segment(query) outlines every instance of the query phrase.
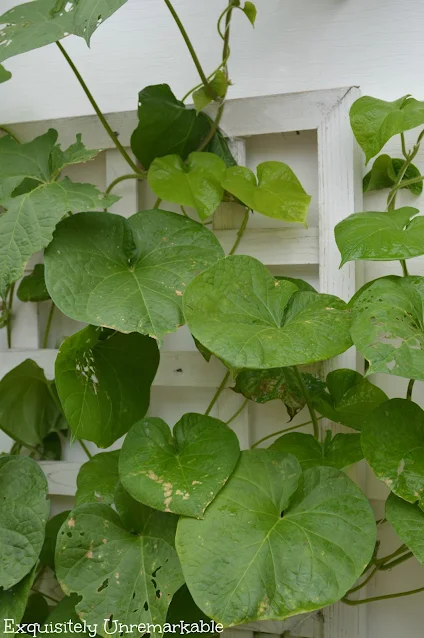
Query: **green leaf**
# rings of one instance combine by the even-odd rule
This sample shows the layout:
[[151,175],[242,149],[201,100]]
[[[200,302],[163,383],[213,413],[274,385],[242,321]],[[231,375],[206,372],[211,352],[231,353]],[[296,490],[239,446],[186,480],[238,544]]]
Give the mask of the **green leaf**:
[[49,390],[49,383],[46,378],[43,371],[34,361],[27,359],[4,376],[0,383],[0,429],[17,441],[33,446],[40,445],[48,434],[55,431],[63,425],[60,413]]
[[388,399],[387,395],[378,387],[373,384],[356,371],[348,369],[338,369],[328,374],[326,381],[328,392],[319,390],[318,392],[311,391],[314,408],[323,416],[334,422],[342,424],[357,430],[361,430],[364,420],[375,408]]
[[98,26],[124,4],[127,0],[70,0],[66,2],[58,0],[37,0],[16,6],[0,16],[0,24],[4,24],[0,36],[0,62],[16,55],[42,47],[55,42],[70,34],[74,34],[83,37],[89,45],[91,36]]
[[4,66],[0,64],[0,84],[5,82],[11,79],[12,75],[8,70],[4,68]]
[[[207,636],[217,636],[220,634],[206,630],[206,623],[211,629],[210,620],[196,605],[186,585],[183,585],[176,593],[173,597],[169,608],[166,621],[169,625],[173,626],[172,630],[168,632],[164,632],[164,638],[169,638],[174,635],[181,636],[181,635],[196,636],[200,633]],[[181,628],[181,621],[190,625],[191,629],[195,624],[194,631],[187,631],[187,627]]]
[[393,493],[412,504],[418,501],[419,506],[424,506],[424,412],[417,404],[405,399],[391,399],[381,405],[369,415],[363,426],[361,436],[362,448],[366,459],[377,477],[386,483]]
[[160,418],[147,418],[132,427],[123,444],[119,460],[119,470],[121,482],[130,495],[138,501],[161,511],[201,518],[206,508],[227,481],[237,462],[239,455],[239,444],[235,433],[222,422],[211,417],[192,413],[183,416],[174,427],[172,436],[169,426]]
[[204,613],[227,626],[265,619],[281,620],[289,616],[314,610],[338,601],[356,581],[372,556],[376,537],[375,521],[368,500],[345,474],[333,468],[317,466],[302,473],[296,459],[271,450],[242,451],[240,462],[230,480],[208,509],[203,520],[183,518],[178,523],[176,545],[187,585],[196,603]]
[[213,137],[206,147],[204,148],[204,152],[213,153],[222,159],[227,167],[238,165],[234,158],[229,148],[228,140],[219,129],[218,129]]
[[55,572],[55,551],[58,533],[64,522],[68,517],[71,511],[64,511],[52,517],[46,524],[44,544],[40,553],[40,562],[49,567]]
[[257,181],[253,172],[245,167],[231,167],[226,170],[222,183],[223,187],[250,208],[266,216],[290,222],[296,222],[305,223],[311,198],[306,192],[292,170],[286,164],[276,161],[268,161],[257,165]]
[[51,297],[62,312],[76,320],[109,327],[127,333],[135,331],[161,339],[165,333],[173,332],[183,324],[182,297],[185,287],[193,277],[223,256],[223,250],[212,232],[200,224],[175,213],[156,209],[138,213],[127,219],[119,216],[101,212],[75,215],[59,223],[54,239],[45,252],[46,282]]
[[[75,638],[76,631],[75,626],[76,623],[82,623],[81,619],[77,614],[75,608],[81,598],[73,594],[69,596],[66,596],[55,606],[51,610],[46,622],[46,625],[42,627],[40,634],[43,636],[57,636],[57,632],[50,630],[58,623],[64,631],[60,632],[62,638]],[[80,631],[77,635],[84,636],[89,636],[88,632]],[[99,630],[103,627],[103,623],[99,626]]]
[[322,444],[313,435],[297,432],[289,433],[278,438],[269,448],[278,451],[286,455],[291,454],[295,456],[299,462],[302,470],[317,466],[327,466],[341,469],[360,461],[363,457],[359,434],[337,434],[331,439],[331,430],[325,440]]
[[119,450],[97,454],[84,464],[82,466],[78,474],[77,480],[76,505],[81,505],[85,503],[102,503],[106,505],[112,505],[114,502],[114,497],[115,489],[119,480],[118,466]]
[[[100,504],[85,504],[76,508],[64,524],[59,535],[56,553],[57,576],[62,588],[67,595],[74,591],[83,597],[76,607],[76,612],[90,624],[98,623],[99,627],[103,627],[104,620],[113,617],[123,623],[164,623],[171,598],[184,582],[175,550],[161,538],[144,535],[134,535],[125,530],[119,517],[110,507]],[[133,629],[126,636],[137,638],[141,633]]]
[[39,449],[40,453],[40,457],[46,460],[54,460],[59,461],[62,457],[62,445],[60,437],[57,432],[52,432],[46,436],[43,440],[41,445]]
[[17,291],[17,295],[20,301],[25,302],[38,302],[50,300],[50,296],[48,293],[45,282],[44,271],[44,264],[36,264],[33,271],[22,279]]
[[308,292],[318,292],[312,285],[305,281],[301,279],[284,276],[275,276],[276,281],[287,281],[292,283],[297,286],[297,287],[299,291]]
[[71,429],[73,440],[81,438],[85,440],[93,441],[100,447],[108,447],[129,430],[132,424],[145,416],[150,403],[150,389],[159,364],[159,354],[156,342],[152,339],[137,333],[125,334],[117,333],[112,330],[89,326],[65,340],[62,344],[57,357],[55,367],[56,386],[64,412]]
[[139,93],[138,113],[139,123],[131,138],[131,149],[146,171],[155,158],[176,154],[185,160],[189,154],[197,149],[208,134],[211,126],[210,119],[203,113],[197,113],[192,109],[187,109],[184,104],[176,98],[167,84],[148,86]]
[[27,604],[24,615],[22,619],[22,624],[32,623],[36,623],[40,625],[43,625],[47,618],[50,610],[49,606],[45,597],[41,593],[37,592],[30,595],[28,599]]
[[[262,404],[272,400],[281,400],[285,405],[291,420],[306,404],[302,390],[299,385],[293,369],[289,368],[275,368],[268,370],[243,370],[236,377],[236,383],[233,390],[248,399]],[[301,373],[306,384],[321,387],[323,391],[326,385],[313,375]]]
[[246,1],[242,10],[245,14],[253,26],[255,25],[257,14],[257,9],[254,3],[249,1]]
[[409,548],[420,563],[424,565],[424,513],[421,508],[417,505],[406,502],[392,493],[389,496],[386,502],[385,512],[387,520],[392,526],[402,541]]
[[[209,82],[209,86],[213,94],[219,98],[225,97],[228,89],[228,83],[227,78],[224,72],[220,70],[218,70]],[[212,102],[214,98],[210,94],[206,88],[204,86],[193,92],[192,96],[195,107],[199,111],[203,110],[208,104]]]
[[290,282],[275,280],[265,266],[255,259],[247,256],[233,256],[223,259],[200,275],[187,287],[184,297],[184,314],[191,333],[208,349],[234,369],[264,369],[306,364],[329,358],[346,350],[351,344],[349,332],[350,324],[350,314],[344,302],[333,296],[309,292],[298,292],[296,285]]
[[51,171],[53,176],[57,176],[63,168],[70,165],[88,162],[99,154],[100,150],[98,149],[86,149],[81,140],[81,134],[76,134],[76,142],[71,145],[64,151],[57,145],[53,147],[50,161],[51,165]]
[[33,140],[27,143],[21,144],[11,137],[7,136],[0,138],[0,180],[15,178],[20,178],[21,182],[24,178],[31,178],[44,183],[49,182],[52,176],[50,158],[58,136],[57,130],[49,129],[46,133],[33,139]]
[[196,209],[201,220],[205,220],[214,212],[221,202],[224,193],[221,183],[225,168],[225,162],[214,153],[190,153],[186,165],[177,154],[155,159],[152,163],[148,173],[148,182],[150,187],[157,196],[164,200],[185,206],[189,206]]
[[[416,285],[411,282],[412,278],[391,277],[375,280],[357,296],[352,306],[352,324],[351,333],[354,344],[362,355],[369,361],[370,365],[367,374],[378,372],[417,379],[424,379],[424,336],[423,301]],[[413,278],[418,281],[423,278]]]
[[2,541],[0,547],[0,586],[7,590],[15,585],[30,572],[37,560],[44,541],[45,527],[49,511],[49,503],[47,499],[48,486],[46,478],[36,462],[28,457],[18,456],[2,456],[0,460],[0,534]]
[[175,544],[175,537],[178,520],[179,517],[171,513],[165,513],[151,508],[133,499],[119,481],[116,486],[114,498],[116,509],[124,526],[129,532],[162,539],[174,548]]
[[13,620],[15,624],[20,623],[24,615],[30,591],[34,581],[35,575],[35,567],[32,571],[13,587],[8,589],[0,589],[0,618],[3,620],[0,623],[0,638],[9,638],[12,633],[7,630],[5,619]]
[[74,183],[66,178],[61,181],[40,186],[29,193],[2,202],[8,211],[0,216],[0,294],[4,295],[6,286],[22,276],[26,264],[31,255],[47,246],[52,238],[55,227],[59,220],[69,211],[83,211],[107,207],[117,199],[104,197],[97,188],[89,184],[82,184]]
[[[365,176],[363,180],[363,192],[369,192],[393,187],[404,164],[405,160],[397,158],[392,158],[388,155],[384,154],[376,158],[371,170]],[[402,178],[401,183],[408,180],[417,178],[421,175],[419,169],[411,163],[406,170]],[[423,189],[422,181],[412,184],[400,187],[406,188],[416,195],[420,195]]]
[[412,207],[403,207],[396,210],[384,212],[376,212],[354,213],[335,226],[335,236],[337,244],[342,256],[341,266],[349,261],[361,259],[365,260],[384,261],[407,259],[419,256],[424,254],[424,217],[420,216],[416,217],[420,211]]
[[406,95],[392,102],[385,101],[368,96],[360,97],[352,106],[350,112],[351,127],[356,138],[366,156],[366,161],[377,155],[391,137],[424,124],[424,104]]

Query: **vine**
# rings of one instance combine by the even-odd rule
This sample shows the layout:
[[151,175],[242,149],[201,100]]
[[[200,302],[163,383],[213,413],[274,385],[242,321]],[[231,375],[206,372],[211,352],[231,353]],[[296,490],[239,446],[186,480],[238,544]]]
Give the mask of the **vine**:
[[[100,14],[93,0],[69,3],[35,0],[1,16],[0,50],[13,56],[55,41],[116,148],[132,170],[112,180],[103,194],[95,185],[74,182],[61,174],[66,167],[92,160],[101,151],[87,149],[80,134],[68,148],[61,148],[55,129],[29,141],[21,141],[5,126],[0,127],[0,291],[6,340],[11,349],[15,293],[21,303],[49,304],[42,348],[52,342],[51,330],[58,312],[86,326],[64,340],[56,356],[54,382],[34,360],[23,361],[0,380],[0,427],[13,441],[10,451],[0,457],[0,616],[19,624],[36,604],[44,609],[37,622],[44,628],[57,617],[68,623],[82,618],[101,635],[108,635],[115,622],[133,626],[133,637],[157,631],[149,622],[173,632],[173,620],[216,621],[224,627],[320,610],[333,602],[357,605],[413,595],[424,588],[353,600],[379,572],[391,570],[414,557],[424,565],[424,411],[412,400],[416,381],[424,380],[424,278],[410,273],[407,260],[424,255],[424,222],[417,207],[397,204],[399,197],[421,195],[424,177],[414,163],[424,136],[423,128],[409,150],[405,133],[424,125],[424,104],[407,95],[391,103],[366,96],[354,102],[350,114],[353,133],[372,166],[364,178],[364,191],[388,191],[385,210],[351,214],[334,228],[343,264],[356,260],[400,262],[403,276],[388,275],[366,283],[349,301],[319,292],[305,281],[272,274],[262,263],[242,253],[244,236],[251,214],[305,225],[311,198],[287,163],[266,160],[253,171],[236,163],[222,127],[229,88],[230,36],[234,11],[241,10],[254,26],[257,12],[253,3],[232,0],[219,12],[216,27],[223,46],[218,67],[208,75],[172,2],[163,0],[183,38],[201,81],[179,101],[167,84],[144,87],[138,97],[138,124],[131,137],[131,153],[117,137],[61,41],[67,34],[82,35],[88,43],[94,30],[124,3],[111,0]],[[186,324],[200,356],[219,359],[225,372],[203,414],[190,412],[171,424],[148,414],[151,388],[158,369],[163,338]],[[48,484],[39,460],[58,461],[67,438],[78,442],[87,457],[78,474],[74,509],[49,518]],[[249,405],[278,401],[287,424],[243,451],[231,426]],[[369,501],[344,470],[363,460],[390,489],[383,518],[376,522]],[[146,181],[156,204],[127,218],[107,212],[118,199],[113,193],[118,184],[133,179]],[[225,200],[245,213],[227,256],[210,227],[213,214]],[[353,344],[365,360],[366,375],[350,369],[335,369],[324,378],[306,368],[346,352]],[[375,372],[407,379],[406,398],[391,398],[373,382]],[[393,553],[381,556],[377,532],[384,522],[392,527],[403,543]],[[214,416],[223,391],[241,394],[239,407],[224,421]],[[46,568],[53,570],[61,596],[52,596],[41,587]],[[402,158],[381,153],[387,141],[398,135]],[[121,449],[91,454],[87,441],[106,450],[125,436]],[[43,250],[43,261],[25,274],[29,258]],[[322,424],[331,422],[347,428],[337,435]],[[311,418],[297,424],[306,408]],[[213,102],[214,119],[204,110]],[[184,105],[191,95],[195,109]]]

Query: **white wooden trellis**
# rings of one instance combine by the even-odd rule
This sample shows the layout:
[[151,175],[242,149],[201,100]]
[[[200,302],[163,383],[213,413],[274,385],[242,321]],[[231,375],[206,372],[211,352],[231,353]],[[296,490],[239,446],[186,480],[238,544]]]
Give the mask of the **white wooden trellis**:
[[[298,131],[316,130],[318,145],[319,201],[319,227],[306,229],[299,227],[272,229],[247,229],[238,252],[255,257],[268,266],[319,266],[320,291],[336,295],[346,300],[354,294],[360,281],[352,261],[339,270],[340,256],[334,238],[334,226],[347,215],[361,209],[361,177],[360,160],[349,125],[349,107],[360,96],[357,87],[335,89],[232,100],[228,101],[221,126],[228,136],[234,140],[233,147],[240,163],[244,165],[245,155],[243,137]],[[58,130],[60,143],[65,147],[74,142],[76,132],[81,132],[86,147],[106,149],[106,184],[127,171],[127,166],[95,116],[10,125],[9,129],[25,142],[43,133],[50,127]],[[197,351],[163,351],[155,385],[163,387],[210,388],[212,394],[222,380],[224,367],[214,358],[207,364]],[[36,305],[17,303],[15,311],[12,350],[0,350],[0,378],[28,357],[34,359],[51,379],[54,375],[54,362],[58,351],[39,349]],[[324,610],[324,622],[317,616],[293,633],[312,638],[366,638],[366,606],[351,607],[339,604]],[[74,495],[76,488],[76,477],[81,463],[41,462],[49,481],[50,495],[55,496]],[[238,211],[224,206],[214,216],[213,229],[227,253],[234,242],[240,221]],[[119,184],[114,192],[123,197],[111,210],[127,217],[138,210],[138,180],[129,180]],[[131,134],[137,124],[137,112],[124,112],[107,115],[108,121],[124,146],[128,147]],[[296,625],[297,619],[287,622],[254,623],[247,626],[245,631],[277,634]],[[240,396],[228,390],[222,394],[217,406],[218,413],[232,414],[242,402]],[[245,410],[232,424],[240,439],[242,447],[249,447],[249,411]],[[352,349],[325,365],[326,372],[335,367],[356,368],[356,354]],[[358,474],[356,478],[360,484],[362,477]]]

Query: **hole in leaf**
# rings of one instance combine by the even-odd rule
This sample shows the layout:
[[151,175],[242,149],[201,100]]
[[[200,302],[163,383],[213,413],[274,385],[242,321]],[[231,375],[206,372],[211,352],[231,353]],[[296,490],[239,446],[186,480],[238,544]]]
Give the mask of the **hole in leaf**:
[[97,590],[98,594],[99,593],[108,587],[109,583],[109,579],[106,578],[101,585]]
[[144,610],[147,611],[148,611],[149,607],[147,600],[144,604]]
[[283,518],[284,516],[284,511],[282,511],[280,515],[280,518]]

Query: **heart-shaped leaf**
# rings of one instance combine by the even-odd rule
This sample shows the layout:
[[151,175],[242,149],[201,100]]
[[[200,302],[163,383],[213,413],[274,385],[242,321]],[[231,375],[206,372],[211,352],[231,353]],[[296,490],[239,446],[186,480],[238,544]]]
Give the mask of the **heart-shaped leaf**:
[[212,102],[214,98],[211,93],[218,98],[221,97],[225,97],[228,89],[228,81],[224,71],[218,70],[209,82],[210,92],[203,86],[193,92],[192,96],[195,107],[199,111],[203,110],[206,106]]
[[155,194],[162,199],[185,206],[189,206],[196,209],[201,220],[204,220],[212,214],[222,201],[223,193],[221,182],[226,167],[224,161],[214,154],[206,152],[202,153],[190,153],[186,165],[177,154],[155,159],[152,163],[148,173],[148,183]]
[[242,10],[245,14],[253,26],[255,25],[257,14],[257,9],[254,3],[249,1],[246,1],[243,6]]
[[46,523],[49,512],[49,503],[47,499],[47,481],[42,471],[34,460],[28,457],[18,456],[1,456],[0,461],[0,534],[2,541],[0,545],[0,586],[7,590],[15,585],[30,572],[37,560],[43,544]]
[[362,448],[366,459],[377,477],[388,485],[392,492],[410,503],[418,502],[420,506],[424,506],[424,412],[418,405],[405,399],[391,399],[381,405],[369,415],[362,428],[361,437]]
[[[392,158],[388,155],[384,154],[376,158],[370,171],[365,176],[363,180],[363,192],[370,192],[393,187],[405,162],[405,159],[396,158]],[[419,178],[421,174],[419,170],[414,164],[410,164],[407,168],[402,177],[401,183],[401,187],[409,190],[415,195],[420,195],[423,189],[422,181],[412,184],[402,185],[402,183],[413,179]]]
[[[290,368],[275,368],[268,370],[243,370],[236,377],[236,383],[233,390],[247,398],[258,403],[265,403],[272,400],[281,400],[285,405],[291,420],[306,404],[302,389],[299,385],[295,372]],[[325,389],[325,383],[314,375],[307,373],[302,373],[303,380],[309,389],[316,393]]]
[[16,441],[32,446],[42,444],[46,436],[50,433],[63,428],[62,416],[57,407],[49,387],[49,383],[46,378],[43,371],[34,361],[27,359],[4,376],[0,383],[0,429]]
[[137,638],[140,634],[135,625],[142,623],[164,623],[171,598],[184,582],[175,550],[161,538],[145,535],[135,535],[125,530],[119,517],[110,507],[100,504],[85,504],[76,508],[64,524],[59,534],[56,552],[57,577],[66,595],[75,592],[83,598],[76,608],[78,615],[86,620],[88,624],[97,624],[101,628],[106,620],[112,617],[120,622],[132,624],[132,629],[126,636]]
[[362,260],[385,261],[407,259],[424,254],[424,216],[417,217],[419,210],[412,207],[403,207],[396,210],[384,212],[369,212],[353,214],[335,226],[335,234],[336,242],[342,256],[341,266],[352,260]]
[[196,150],[210,131],[210,119],[203,113],[197,113],[192,109],[187,109],[184,104],[176,98],[167,84],[148,86],[139,93],[138,111],[139,123],[131,138],[131,149],[144,168],[148,169],[155,158],[174,154],[179,155],[182,159],[186,159],[190,153]]
[[148,418],[134,425],[126,437],[120,454],[119,465],[120,478],[125,489],[138,501],[159,510],[187,516],[202,517],[206,508],[212,501],[228,479],[236,464],[239,456],[239,444],[235,433],[222,422],[212,417],[191,413],[183,416],[174,427],[172,436],[169,426],[162,420],[157,418]]
[[218,129],[215,134],[211,140],[204,149],[204,153],[205,152],[213,153],[222,159],[227,167],[238,165],[234,158],[230,150],[229,145],[229,139]]
[[174,213],[155,209],[138,213],[127,219],[119,216],[101,212],[75,215],[66,219],[59,224],[53,241],[45,252],[46,283],[50,294],[56,305],[67,315],[76,320],[112,328],[124,333],[137,332],[156,337],[159,341],[165,333],[173,332],[184,323],[182,312],[182,297],[185,287],[195,275],[214,263],[223,256],[223,250],[212,232],[199,223]]
[[313,435],[297,432],[289,433],[278,438],[269,448],[285,454],[291,454],[295,456],[299,462],[302,470],[317,466],[327,466],[341,469],[360,461],[364,456],[362,452],[359,434],[337,434],[331,439],[331,431],[328,431],[325,440],[321,444]]
[[193,280],[186,290],[184,297],[184,314],[191,333],[210,351],[235,369],[260,369],[293,366],[327,359],[346,350],[351,344],[350,333],[350,314],[345,303],[336,297],[309,292],[299,292],[294,283],[274,279],[267,268],[255,259],[247,256],[233,256],[223,259]]
[[271,450],[242,451],[240,462],[230,480],[207,510],[203,520],[183,518],[178,523],[176,545],[187,585],[196,603],[204,613],[227,626],[259,620],[281,619],[328,605],[340,599],[359,577],[372,556],[376,537],[375,521],[368,500],[345,474],[333,468],[318,467],[307,470],[302,474],[297,459]]
[[45,530],[45,537],[42,549],[40,553],[40,562],[49,567],[55,572],[55,564],[54,560],[55,556],[55,551],[58,533],[64,522],[68,517],[71,511],[64,511],[52,517],[47,523]]
[[355,136],[366,156],[366,161],[377,155],[391,137],[424,124],[424,104],[406,95],[392,102],[385,101],[368,96],[364,96],[355,101],[350,110],[350,120],[352,129]]
[[78,474],[77,480],[76,505],[81,505],[85,503],[102,503],[106,505],[112,505],[114,502],[114,496],[116,487],[119,480],[118,466],[119,450],[110,452],[100,453],[94,456],[82,466]]
[[226,170],[222,183],[224,188],[244,203],[249,208],[269,217],[280,219],[290,222],[296,222],[305,223],[311,198],[303,188],[300,182],[289,166],[281,162],[275,161],[268,161],[257,165],[257,181],[253,172],[245,167],[231,167]]
[[171,513],[165,513],[151,508],[137,501],[131,497],[119,481],[116,486],[114,497],[115,506],[118,513],[124,526],[129,532],[162,539],[174,548],[175,545],[175,536],[179,517]]
[[89,45],[91,36],[98,26],[127,1],[125,0],[34,0],[14,7],[0,17],[0,24],[4,25],[0,35],[0,62],[16,55],[53,43],[72,33],[83,37]]
[[409,548],[420,563],[424,565],[424,511],[417,505],[411,504],[391,493],[386,502],[385,512],[387,520],[392,526],[402,541]]
[[[173,597],[168,611],[167,622],[169,626],[169,630],[163,634],[165,638],[169,638],[175,634],[178,636],[185,635],[194,637],[201,633],[207,637],[218,636],[220,632],[214,631],[215,627],[211,620],[196,605],[186,585],[182,586]],[[181,621],[186,624],[181,625]],[[190,631],[187,630],[189,626]]]
[[[7,589],[0,589],[0,617],[2,621],[0,625],[0,638],[5,638],[14,633],[12,628],[13,624],[18,624],[23,618],[27,604],[31,588],[33,585],[36,573],[35,567],[28,575],[24,577],[21,581],[11,588]],[[7,620],[11,621],[7,627]]]
[[44,270],[44,264],[36,264],[33,271],[22,279],[17,291],[17,295],[21,302],[38,302],[45,301],[50,299],[45,283]]
[[315,392],[314,388],[310,388],[314,407],[320,414],[334,422],[339,423],[355,429],[360,430],[366,417],[379,405],[388,399],[387,395],[378,387],[373,384],[356,371],[348,369],[339,369],[328,373],[326,381],[328,392],[322,391]]
[[356,296],[352,305],[352,324],[351,333],[354,344],[362,355],[370,362],[368,374],[378,372],[417,379],[424,379],[424,336],[423,303],[419,290],[421,277],[412,278],[384,277],[369,284]]
[[61,403],[70,426],[73,439],[81,438],[95,442],[100,447],[107,447],[128,431],[132,424],[145,416],[150,403],[150,389],[159,364],[159,354],[156,342],[152,339],[137,333],[125,334],[117,333],[111,330],[89,326],[63,341],[57,357],[55,367],[56,384]]

